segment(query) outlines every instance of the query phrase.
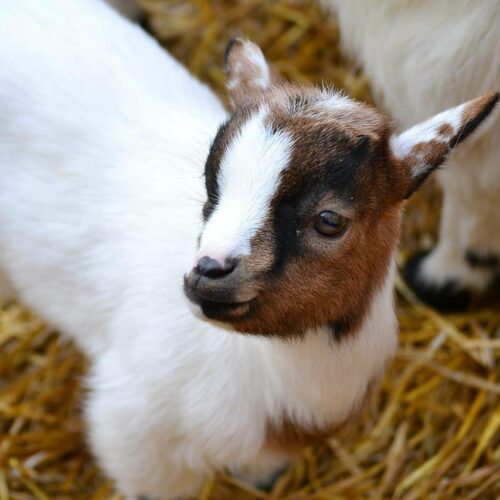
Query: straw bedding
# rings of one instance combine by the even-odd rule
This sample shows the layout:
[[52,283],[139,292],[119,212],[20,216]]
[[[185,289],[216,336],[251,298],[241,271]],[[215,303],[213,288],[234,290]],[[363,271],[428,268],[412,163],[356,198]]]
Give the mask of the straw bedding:
[[[351,429],[316,448],[310,448],[277,480],[271,492],[259,492],[222,473],[216,478],[208,481],[200,495],[200,499],[282,499],[439,498],[491,499],[500,497],[500,303],[494,299],[461,314],[444,316],[424,306],[398,281],[398,310],[401,327],[400,349],[364,418]],[[80,411],[84,395],[81,382],[86,363],[73,347],[44,325],[42,321],[15,303],[0,311],[0,499],[119,499],[112,485],[98,471],[85,445]],[[313,1],[199,0],[142,0],[151,32],[178,58],[222,95],[224,80],[220,65],[225,42],[232,35],[245,35],[260,44],[282,74],[298,82],[327,82],[343,88],[354,97],[370,102],[369,83],[340,56],[338,30],[334,20],[323,15]],[[414,247],[432,244],[438,217],[439,195],[430,187],[409,206],[405,226],[401,259]]]

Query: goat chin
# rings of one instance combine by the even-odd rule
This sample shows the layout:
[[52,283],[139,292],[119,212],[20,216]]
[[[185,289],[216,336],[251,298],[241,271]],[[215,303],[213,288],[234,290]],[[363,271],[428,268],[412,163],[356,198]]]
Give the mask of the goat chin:
[[[462,0],[451,2],[396,0],[381,2],[358,0],[321,0],[322,5],[338,14],[343,46],[347,53],[360,64],[370,79],[377,102],[390,113],[401,127],[407,127],[436,112],[490,90],[500,89],[500,59],[498,55],[498,34],[500,30],[500,10],[496,0],[477,2]],[[500,121],[497,117],[465,147],[450,158],[450,167],[438,173],[438,181],[445,195],[438,242],[433,250],[412,260],[406,273],[409,283],[424,300],[442,308],[463,307],[471,294],[483,292],[493,283],[500,270],[500,219],[497,215],[500,192]]]

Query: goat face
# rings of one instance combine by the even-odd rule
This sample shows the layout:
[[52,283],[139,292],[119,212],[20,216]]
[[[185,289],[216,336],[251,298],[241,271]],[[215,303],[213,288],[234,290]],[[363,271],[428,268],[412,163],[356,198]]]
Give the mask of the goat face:
[[232,117],[222,126],[213,142],[205,167],[207,198],[203,211],[204,223],[194,268],[185,277],[185,292],[189,299],[200,307],[204,317],[243,333],[282,336],[299,335],[309,329],[328,325],[336,337],[354,331],[366,312],[375,291],[386,279],[398,240],[400,212],[403,202],[434,168],[444,161],[451,147],[462,139],[469,125],[492,104],[493,94],[446,112],[398,136],[392,135],[389,121],[377,111],[331,91],[312,88],[299,88],[277,80],[258,47],[237,39],[229,45],[226,57],[229,90],[234,109]]

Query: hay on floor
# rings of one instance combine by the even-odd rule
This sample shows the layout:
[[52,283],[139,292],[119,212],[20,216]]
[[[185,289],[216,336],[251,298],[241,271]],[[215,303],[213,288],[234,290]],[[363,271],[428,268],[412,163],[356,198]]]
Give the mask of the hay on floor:
[[[270,493],[259,492],[224,474],[207,482],[199,498],[228,500],[286,498],[291,499],[391,498],[492,499],[500,497],[500,305],[497,301],[460,314],[444,316],[420,304],[402,282],[398,280],[398,310],[401,326],[400,349],[364,419],[348,431],[315,448],[310,448],[278,479]],[[111,483],[100,474],[85,447],[80,411],[83,397],[81,379],[86,363],[73,347],[18,304],[11,304],[0,311],[0,499],[119,499]],[[260,44],[282,74],[298,82],[332,83],[360,100],[370,101],[368,81],[340,56],[338,28],[333,20],[328,20],[313,1],[201,0],[142,0],[152,31],[173,54],[222,95],[224,82],[221,63],[224,46],[230,35],[247,36]],[[434,241],[439,197],[430,188],[411,204],[405,227],[403,255],[416,246],[429,245]]]

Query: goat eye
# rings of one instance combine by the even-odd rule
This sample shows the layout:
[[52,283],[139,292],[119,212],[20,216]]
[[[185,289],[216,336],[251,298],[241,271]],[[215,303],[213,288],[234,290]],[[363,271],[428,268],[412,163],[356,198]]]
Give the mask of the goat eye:
[[332,211],[324,211],[315,216],[314,221],[314,227],[316,231],[325,236],[331,237],[338,236],[342,235],[347,227],[348,219],[337,213]]

